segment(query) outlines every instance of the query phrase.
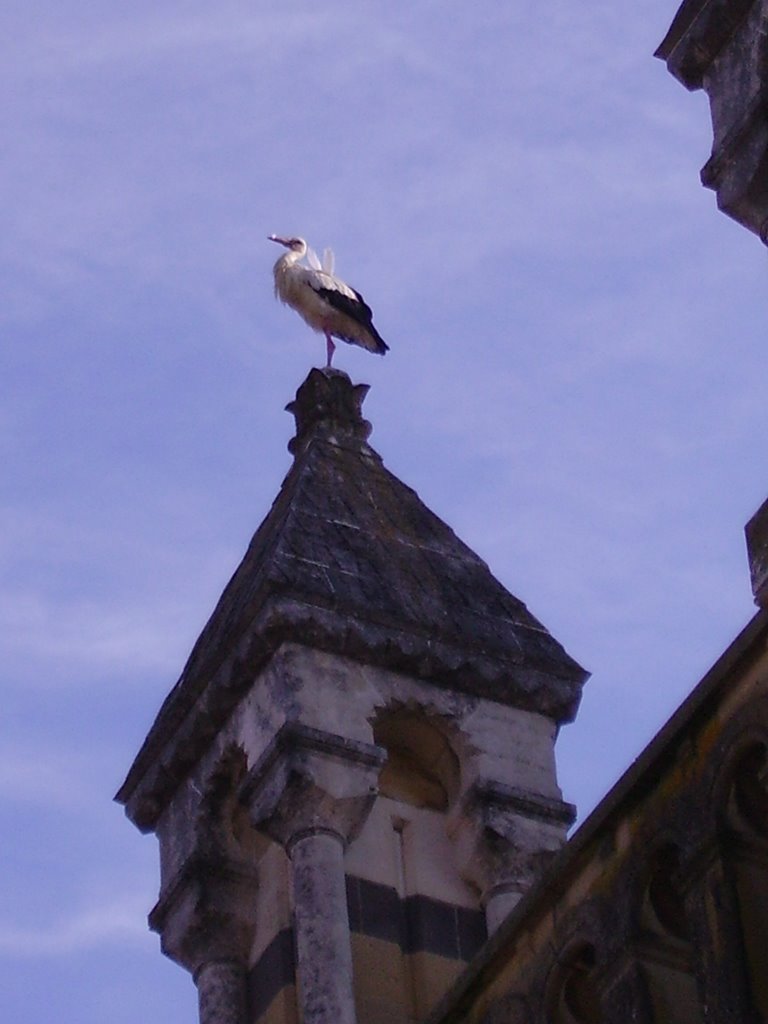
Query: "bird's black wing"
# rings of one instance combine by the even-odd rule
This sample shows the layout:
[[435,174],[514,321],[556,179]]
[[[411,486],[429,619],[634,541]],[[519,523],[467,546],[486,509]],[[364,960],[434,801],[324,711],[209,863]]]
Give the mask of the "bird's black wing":
[[378,344],[380,353],[388,351],[388,346],[380,336],[373,324],[372,311],[365,301],[360,293],[352,288],[354,298],[334,288],[315,287],[313,284],[313,288],[320,297],[335,309],[351,318],[367,330]]
[[313,287],[314,289],[323,299],[340,312],[344,313],[369,330],[372,325],[372,312],[360,293],[354,290],[354,298],[334,288]]

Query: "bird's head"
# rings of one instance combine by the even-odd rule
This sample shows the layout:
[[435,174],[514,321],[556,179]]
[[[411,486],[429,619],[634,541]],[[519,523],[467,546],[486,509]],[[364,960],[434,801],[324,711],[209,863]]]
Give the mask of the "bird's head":
[[282,245],[293,252],[302,254],[306,253],[307,248],[307,244],[305,240],[299,237],[288,237],[286,238],[272,234],[268,239]]

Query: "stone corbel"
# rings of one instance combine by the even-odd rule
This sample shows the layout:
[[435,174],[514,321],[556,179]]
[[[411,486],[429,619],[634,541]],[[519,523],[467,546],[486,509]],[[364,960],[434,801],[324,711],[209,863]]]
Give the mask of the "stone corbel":
[[463,878],[479,891],[489,934],[493,933],[564,843],[568,827],[575,819],[575,810],[572,805],[489,780],[478,780],[468,792],[449,824],[449,831],[454,841],[459,870]]
[[150,927],[160,934],[163,952],[192,973],[197,986],[201,1024],[244,1024],[246,1017],[246,970],[255,921],[256,870],[251,866],[222,857],[214,858],[195,855],[186,862],[149,916]]
[[257,877],[255,868],[229,860],[204,858],[196,854],[186,862],[149,915],[150,928],[161,936],[162,952],[194,974],[202,963],[210,959],[247,959],[253,930]]
[[378,776],[387,755],[382,748],[330,734],[296,723],[286,723],[249,773],[240,788],[239,799],[247,807],[253,826],[289,850],[298,835],[315,831],[331,832],[339,836],[345,846],[360,832],[378,792]]

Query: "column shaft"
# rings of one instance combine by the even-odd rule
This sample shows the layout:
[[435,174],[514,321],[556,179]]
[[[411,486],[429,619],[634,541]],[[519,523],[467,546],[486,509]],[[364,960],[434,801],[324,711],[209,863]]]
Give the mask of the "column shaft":
[[200,1024],[246,1024],[246,982],[244,968],[237,962],[230,960],[216,960],[205,964],[196,972],[195,979],[198,991],[199,1015]]
[[522,886],[514,885],[496,886],[486,898],[485,909],[486,924],[488,935],[492,935],[503,921],[519,902],[523,894]]
[[352,959],[344,871],[344,844],[341,836],[325,831],[313,831],[299,836],[290,846],[299,998],[303,1024],[355,1024]]

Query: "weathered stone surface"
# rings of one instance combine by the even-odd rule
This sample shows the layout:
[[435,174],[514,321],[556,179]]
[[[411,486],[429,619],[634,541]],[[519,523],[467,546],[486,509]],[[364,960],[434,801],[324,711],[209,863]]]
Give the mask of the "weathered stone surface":
[[702,184],[716,191],[719,208],[760,236],[764,242],[768,241],[768,123],[764,115],[768,98],[768,3],[764,0],[685,0],[655,55],[665,60],[670,71],[689,89],[704,89],[710,100],[714,137],[712,154],[701,172]]
[[[359,413],[364,390],[342,373],[313,370],[292,404],[297,420],[296,459],[278,496],[194,648],[181,677],[164,704],[117,798],[128,805],[142,777],[161,763],[167,779],[180,778],[195,761],[263,667],[284,642],[295,642],[401,672],[463,692],[534,711],[560,722],[573,718],[586,675],[532,614],[492,576],[488,568],[411,490],[389,473],[365,440],[369,427]],[[139,827],[151,827],[162,804],[128,809]]]
[[484,1024],[490,999],[501,1010],[504,995],[525,994],[533,1021],[599,1020],[611,1024],[756,1022],[768,1019],[768,993],[764,970],[768,915],[768,845],[764,833],[766,799],[765,766],[768,761],[768,610],[759,612],[649,746],[535,882],[430,1017],[427,1024]]
[[299,1001],[302,1006],[302,1024],[356,1024],[351,944],[344,871],[343,840],[339,835],[321,831],[301,833],[291,844],[292,885],[297,955]]
[[380,748],[331,735],[294,723],[287,723],[249,773],[241,789],[240,798],[248,808],[253,824],[289,850],[297,836],[319,830],[336,834],[344,846],[358,834],[377,795],[377,777],[387,755]]
[[[118,797],[138,828],[157,832],[161,857],[161,897],[150,918],[167,954],[194,972],[203,1024],[228,1024],[246,1013],[274,1023],[354,1024],[356,999],[362,1021],[401,1024],[424,1016],[486,939],[485,917],[495,924],[560,840],[570,816],[557,784],[554,749],[559,724],[574,714],[585,674],[528,611],[411,491],[389,474],[367,442],[371,427],[360,415],[365,386],[353,387],[344,373],[313,371],[290,407],[297,420],[294,465],[153,727]],[[380,985],[379,966],[398,1010],[393,1018]],[[353,902],[356,949],[353,957],[348,900]],[[452,828],[465,811],[471,818]]]
[[478,780],[469,791],[457,812],[451,827],[456,853],[462,876],[478,888],[481,894],[481,902],[485,909],[488,932],[493,933],[503,920],[540,875],[548,863],[564,844],[568,827],[575,818],[575,807],[560,801],[549,799],[489,780]]
[[194,977],[198,990],[199,1024],[248,1024],[247,1000],[246,974],[242,963],[230,961],[213,961],[203,965]]
[[195,857],[186,864],[148,917],[151,928],[160,934],[163,952],[194,974],[208,961],[225,960],[246,964],[254,929],[257,879],[255,867],[245,864]]
[[361,829],[377,795],[377,777],[387,755],[378,747],[327,733],[291,721],[282,728],[249,773],[240,790],[240,799],[248,808],[254,826],[284,847],[290,858],[292,904],[297,957],[297,984],[303,1024],[356,1024],[351,945],[345,880],[344,849]]

